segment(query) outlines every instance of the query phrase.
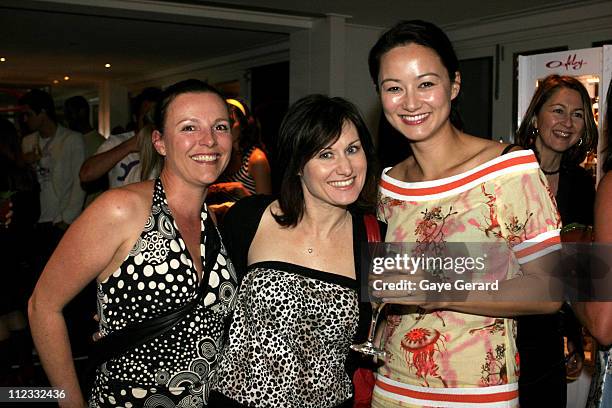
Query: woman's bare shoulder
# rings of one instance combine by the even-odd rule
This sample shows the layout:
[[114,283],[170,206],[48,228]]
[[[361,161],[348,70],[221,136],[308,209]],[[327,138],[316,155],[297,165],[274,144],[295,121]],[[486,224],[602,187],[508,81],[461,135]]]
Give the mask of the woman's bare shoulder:
[[264,151],[259,148],[254,148],[250,156],[249,161],[249,165],[261,165],[263,164],[268,165],[268,159]]
[[501,143],[496,141],[468,135],[470,137],[470,141],[474,147],[472,151],[473,153],[470,160],[473,166],[477,166],[488,162],[500,156],[505,152],[506,153],[522,150],[524,149],[519,146],[515,146],[504,152],[510,145],[506,143]]
[[411,181],[417,181],[416,179],[414,180],[407,176],[416,174],[418,170],[418,167],[414,158],[414,156],[409,156],[409,157],[393,166],[387,173],[387,175],[395,179],[408,182]]
[[610,170],[609,172],[605,173],[603,177],[600,181],[598,185],[598,193],[603,195],[612,194],[612,173]]
[[110,220],[129,222],[142,217],[149,212],[152,203],[153,187],[153,181],[145,181],[145,182],[130,184],[122,187],[110,189],[102,194],[89,206],[84,214],[97,217],[104,217]]

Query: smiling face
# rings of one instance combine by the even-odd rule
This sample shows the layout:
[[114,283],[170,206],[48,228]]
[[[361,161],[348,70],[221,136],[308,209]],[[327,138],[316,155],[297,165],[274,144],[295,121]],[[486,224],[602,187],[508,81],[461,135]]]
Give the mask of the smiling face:
[[210,92],[192,92],[178,95],[169,105],[166,112],[163,134],[157,131],[153,131],[153,140],[156,150],[165,157],[164,171],[172,172],[189,183],[207,186],[213,183],[227,166],[231,152],[232,138],[231,134],[229,116],[226,104],[218,95]]
[[355,202],[358,198],[364,185],[367,171],[367,160],[356,127],[348,121],[343,127],[341,135],[335,143],[323,149],[307,162],[303,168],[301,180],[305,203],[315,202],[344,207]]
[[575,90],[567,88],[561,88],[555,92],[551,96],[543,105],[535,119],[535,126],[538,130],[538,136],[536,140],[536,147],[541,153],[545,148],[556,153],[563,153],[579,141],[580,138],[584,133],[585,126],[583,101],[579,92]]
[[420,142],[434,136],[443,128],[451,126],[449,119],[451,107],[451,102],[457,95],[459,91],[460,74],[456,73],[455,82],[451,83],[446,69],[437,53],[433,49],[412,43],[407,45],[395,47],[383,55],[380,60],[380,69],[378,81],[382,106],[386,117],[390,124],[412,142]]

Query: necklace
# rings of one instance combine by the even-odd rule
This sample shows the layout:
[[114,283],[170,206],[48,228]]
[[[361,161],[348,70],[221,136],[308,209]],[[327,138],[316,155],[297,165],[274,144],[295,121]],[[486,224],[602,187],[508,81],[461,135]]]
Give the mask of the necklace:
[[542,172],[546,175],[554,175],[559,173],[560,171],[560,166],[557,170],[551,171],[547,171],[542,168]]
[[[313,254],[315,247],[313,246],[308,246],[307,245],[306,250],[309,255],[312,254]],[[344,219],[342,227],[344,225],[349,218],[350,220],[350,214],[347,210],[346,215],[347,217]]]

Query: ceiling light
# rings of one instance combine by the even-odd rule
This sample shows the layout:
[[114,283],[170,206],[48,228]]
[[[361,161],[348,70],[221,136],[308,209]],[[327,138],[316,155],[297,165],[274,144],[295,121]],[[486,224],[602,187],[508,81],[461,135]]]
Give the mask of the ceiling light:
[[59,82],[59,80],[55,79],[57,80],[53,80],[54,85],[55,84],[58,84]]
[[66,75],[65,77],[64,75],[64,80],[67,81],[71,78],[70,77]]
[[105,66],[105,68],[111,68],[111,64],[109,63],[107,63],[103,66]]
[[4,57],[0,57],[0,62],[6,62],[6,58]]

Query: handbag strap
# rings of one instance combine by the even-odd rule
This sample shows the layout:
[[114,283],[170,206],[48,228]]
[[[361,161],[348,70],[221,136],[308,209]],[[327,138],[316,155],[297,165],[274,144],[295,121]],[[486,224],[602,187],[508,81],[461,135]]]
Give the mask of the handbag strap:
[[377,218],[372,214],[365,214],[363,218],[366,229],[366,233],[367,237],[369,243],[376,243],[381,242],[380,226],[379,226]]
[[202,301],[209,276],[221,247],[221,243],[218,232],[209,215],[206,221],[205,236],[205,260],[197,295],[194,299],[181,307],[151,319],[129,325],[118,331],[110,333],[94,343],[94,352],[92,356],[93,364],[97,366],[130,350],[162,334],[174,326],[183,319]]
[[505,147],[500,155],[501,156],[502,156],[510,152],[510,150],[516,147],[521,147],[520,145],[516,144],[510,144]]

